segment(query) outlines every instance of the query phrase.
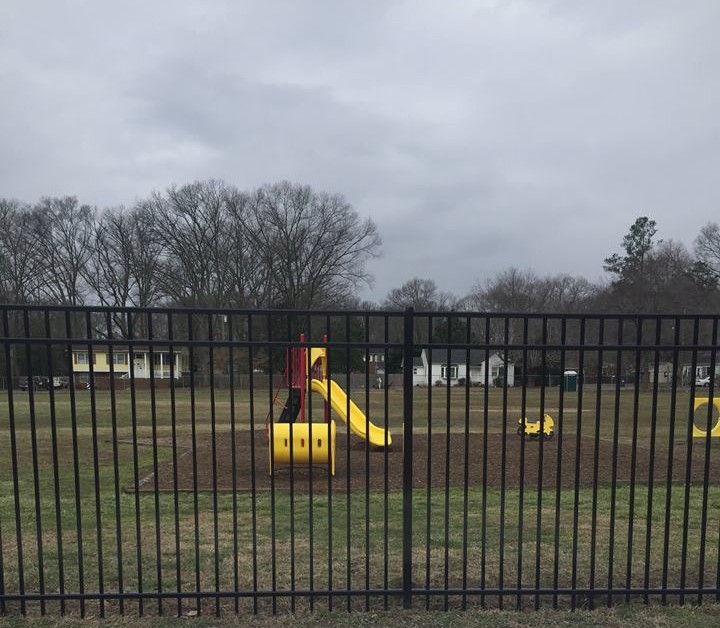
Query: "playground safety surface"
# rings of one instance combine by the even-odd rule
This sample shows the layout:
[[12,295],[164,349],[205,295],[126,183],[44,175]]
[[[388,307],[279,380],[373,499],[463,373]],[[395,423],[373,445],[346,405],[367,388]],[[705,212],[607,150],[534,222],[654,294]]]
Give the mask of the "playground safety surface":
[[[503,477],[507,488],[518,487],[522,481],[527,486],[537,486],[542,448],[542,483],[544,487],[556,487],[558,480],[558,452],[562,451],[560,481],[562,487],[575,487],[576,455],[577,451],[575,435],[543,442],[529,440],[523,441],[513,432],[507,433],[504,457],[502,434],[488,434],[486,443],[482,433],[470,433],[466,442],[464,433],[433,433],[429,442],[427,434],[419,433],[413,436],[414,486],[428,486],[428,466],[430,470],[429,484],[434,487],[445,487],[447,478],[450,487],[464,486],[466,479],[469,486],[482,486],[484,473],[487,487],[500,487]],[[331,485],[333,491],[359,491],[367,489],[374,491],[402,489],[403,463],[402,434],[393,434],[395,444],[387,452],[367,446],[365,442],[351,435],[349,442],[345,433],[337,433],[336,475],[330,481],[326,467],[309,468],[302,466],[278,468],[274,477],[275,490],[303,492],[326,493]],[[217,436],[215,442],[216,473],[213,473],[213,438],[204,435],[198,438],[194,465],[192,450],[187,442],[178,443],[177,490],[236,490],[245,492],[252,489],[251,432],[239,430],[236,434],[235,477],[234,483],[231,438],[226,432]],[[580,441],[579,486],[592,486],[596,476],[598,485],[610,485],[614,476],[620,484],[634,481],[647,484],[652,454],[648,447],[638,445],[634,454],[630,443],[618,443],[615,455],[612,441],[582,437]],[[709,481],[720,484],[720,448],[709,447],[700,439],[693,442],[690,481],[698,484],[704,481],[706,451],[709,455]],[[271,488],[271,478],[268,472],[268,442],[264,429],[255,431],[255,489],[262,492]],[[655,484],[668,482],[668,441],[656,443],[653,474]],[[685,482],[688,445],[675,443],[673,447],[672,482]],[[157,486],[161,490],[173,491],[176,486],[172,459],[159,465]],[[141,491],[155,491],[155,477],[150,468],[142,479]],[[487,463],[483,462],[483,451],[487,451]],[[192,471],[197,467],[197,479]]]

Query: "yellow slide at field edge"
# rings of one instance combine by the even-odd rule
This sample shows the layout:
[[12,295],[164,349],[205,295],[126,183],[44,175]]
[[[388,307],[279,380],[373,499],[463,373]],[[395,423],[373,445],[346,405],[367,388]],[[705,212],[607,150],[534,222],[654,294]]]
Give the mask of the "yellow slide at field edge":
[[[359,437],[367,440],[370,444],[380,447],[390,446],[392,442],[392,434],[368,421],[365,415],[351,399],[348,404],[348,398],[344,390],[333,380],[326,380],[311,379],[311,385],[312,391],[320,393],[325,400],[330,402],[333,409],[349,426],[352,432]],[[347,416],[349,406],[349,417]],[[366,426],[368,432],[366,436]]]

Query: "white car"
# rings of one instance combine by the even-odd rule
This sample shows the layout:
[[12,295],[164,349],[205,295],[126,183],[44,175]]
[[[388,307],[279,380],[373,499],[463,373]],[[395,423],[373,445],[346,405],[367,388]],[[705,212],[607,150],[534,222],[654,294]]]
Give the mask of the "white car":
[[696,378],[695,385],[697,387],[709,387],[710,382],[710,378],[711,377],[707,376],[703,378]]

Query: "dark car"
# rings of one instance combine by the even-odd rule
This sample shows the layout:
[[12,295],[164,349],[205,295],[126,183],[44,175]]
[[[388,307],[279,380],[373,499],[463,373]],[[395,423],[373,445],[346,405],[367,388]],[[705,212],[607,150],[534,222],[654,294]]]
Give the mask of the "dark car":
[[49,385],[49,381],[47,377],[38,376],[34,376],[30,378],[26,376],[18,377],[18,386],[21,390],[25,391],[31,388],[34,390],[43,389],[47,389]]

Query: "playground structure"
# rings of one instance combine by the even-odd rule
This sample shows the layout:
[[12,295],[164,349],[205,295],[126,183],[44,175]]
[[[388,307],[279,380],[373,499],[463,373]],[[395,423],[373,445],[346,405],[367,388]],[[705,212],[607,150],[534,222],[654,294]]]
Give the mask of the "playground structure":
[[[693,429],[692,434],[693,438],[705,438],[708,436],[708,432],[703,428],[698,426],[697,422],[693,422]],[[694,403],[694,414],[702,407],[710,403],[710,398],[695,398]],[[710,430],[709,435],[712,438],[720,438],[720,420],[717,420]],[[720,399],[714,398],[712,401],[714,408],[720,412]]]
[[554,420],[552,416],[546,413],[542,419],[533,420],[526,417],[517,420],[519,425],[516,433],[523,438],[529,438],[532,440],[551,440],[554,436]]
[[[337,383],[328,376],[327,347],[300,347],[287,350],[285,370],[285,382],[290,394],[277,421],[272,423],[272,417],[268,415],[267,428],[269,447],[269,469],[271,476],[276,466],[307,466],[328,465],[330,474],[335,475],[335,454],[336,424],[330,417],[330,408],[347,424],[352,433],[376,447],[389,447],[392,443],[392,436],[390,432],[373,424]],[[324,422],[306,421],[306,395],[312,392],[320,394],[324,402]],[[300,335],[300,342],[304,342],[304,335]],[[327,336],[322,340],[327,343]]]

